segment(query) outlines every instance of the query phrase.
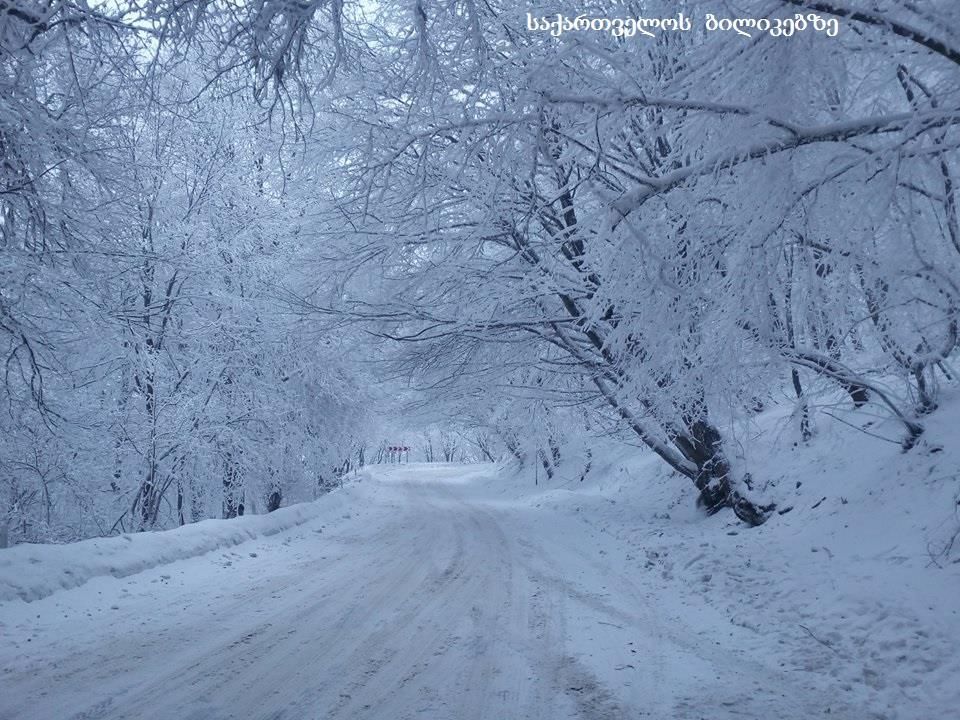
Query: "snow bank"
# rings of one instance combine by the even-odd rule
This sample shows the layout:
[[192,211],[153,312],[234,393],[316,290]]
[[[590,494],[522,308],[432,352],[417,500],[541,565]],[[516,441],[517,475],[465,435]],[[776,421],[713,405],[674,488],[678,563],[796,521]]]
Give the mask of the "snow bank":
[[747,528],[726,510],[710,518],[695,510],[692,483],[671,473],[650,453],[612,447],[594,454],[594,469],[582,483],[578,461],[552,480],[507,474],[495,482],[495,490],[542,511],[558,512],[579,518],[593,533],[591,542],[601,543],[607,558],[647,581],[663,614],[695,625],[704,617],[702,631],[711,644],[733,639],[753,657],[764,658],[834,699],[833,717],[908,720],[954,716],[960,704],[960,618],[957,602],[960,568],[960,396],[944,397],[939,410],[922,419],[927,429],[917,446],[905,454],[900,447],[901,427],[870,412],[830,408],[840,422],[818,413],[816,437],[802,443],[786,408],[775,409],[731,430],[738,467],[752,473],[756,498],[776,501],[780,512],[759,528]]
[[59,590],[77,587],[98,576],[124,577],[158,566],[189,558],[265,536],[273,535],[341,510],[348,505],[349,487],[334,491],[315,501],[290,506],[265,515],[250,515],[228,520],[210,519],[169,530],[91,539],[64,545],[22,544],[0,551],[0,603],[18,598],[28,602],[43,598]]

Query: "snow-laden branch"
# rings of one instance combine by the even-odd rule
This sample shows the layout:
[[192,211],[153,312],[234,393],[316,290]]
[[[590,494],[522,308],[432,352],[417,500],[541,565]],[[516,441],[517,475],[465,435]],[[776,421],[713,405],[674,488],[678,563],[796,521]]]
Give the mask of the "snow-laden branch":
[[960,49],[952,45],[946,40],[929,32],[892,18],[877,11],[848,8],[838,3],[815,0],[780,0],[786,3],[807,9],[830,14],[842,18],[849,19],[864,24],[887,29],[897,35],[920,45],[955,64],[960,65]]
[[785,348],[781,352],[788,361],[799,366],[807,368],[834,379],[845,385],[857,385],[867,389],[881,399],[899,421],[904,425],[908,434],[903,444],[905,449],[912,448],[924,430],[923,426],[907,418],[894,401],[890,398],[888,393],[874,383],[835,360],[816,350],[797,348],[793,349]]
[[797,126],[782,119],[773,117],[759,109],[744,105],[697,100],[658,97],[645,95],[625,95],[617,93],[606,96],[598,96],[552,93],[547,93],[544,98],[548,103],[601,107],[606,109],[653,108],[694,111],[718,115],[733,115],[758,118],[772,126],[793,133],[798,131]]
[[857,138],[909,129],[917,134],[933,129],[960,124],[960,107],[944,111],[898,113],[838,122],[809,128],[794,127],[787,137],[767,140],[745,147],[721,151],[702,161],[679,169],[659,177],[647,177],[634,189],[625,193],[612,204],[610,211],[610,224],[613,229],[650,199],[675,188],[693,178],[709,175],[724,169],[729,169],[753,160],[820,143],[842,142]]

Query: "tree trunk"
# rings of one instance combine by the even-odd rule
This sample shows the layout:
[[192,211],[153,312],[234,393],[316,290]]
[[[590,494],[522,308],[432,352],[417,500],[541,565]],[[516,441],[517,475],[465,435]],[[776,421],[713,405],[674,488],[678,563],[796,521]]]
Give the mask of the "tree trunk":
[[239,494],[240,468],[235,461],[232,452],[227,452],[224,457],[223,474],[223,504],[222,517],[227,520],[242,515],[242,500]]

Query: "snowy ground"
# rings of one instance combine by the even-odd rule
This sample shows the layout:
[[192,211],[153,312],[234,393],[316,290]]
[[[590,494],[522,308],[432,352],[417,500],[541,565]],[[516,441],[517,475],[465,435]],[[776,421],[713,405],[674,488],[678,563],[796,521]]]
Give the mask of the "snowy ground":
[[[706,719],[917,718],[949,717],[960,705],[957,599],[960,566],[930,544],[949,535],[957,490],[957,456],[927,448],[905,457],[888,444],[844,468],[820,467],[836,442],[863,442],[860,433],[828,438],[779,458],[781,503],[797,472],[808,481],[795,491],[795,509],[757,530],[747,530],[725,515],[705,519],[695,514],[679,483],[657,483],[665,497],[651,497],[648,484],[636,478],[658,472],[645,458],[607,466],[583,483],[562,479],[534,488],[489,466],[413,465],[384,469],[297,512],[299,524],[281,532],[137,572],[93,573],[88,581],[29,602],[14,598],[0,605],[0,718],[185,718],[190,720],[368,718]],[[879,498],[872,493],[907,486],[913,492]],[[926,507],[945,502],[930,511],[902,507],[907,496]],[[809,498],[822,492],[828,498],[812,509]],[[866,475],[883,466],[883,483]],[[15,574],[17,564],[8,560],[2,571]],[[36,556],[24,568],[50,561]],[[177,530],[165,542],[177,545]]]

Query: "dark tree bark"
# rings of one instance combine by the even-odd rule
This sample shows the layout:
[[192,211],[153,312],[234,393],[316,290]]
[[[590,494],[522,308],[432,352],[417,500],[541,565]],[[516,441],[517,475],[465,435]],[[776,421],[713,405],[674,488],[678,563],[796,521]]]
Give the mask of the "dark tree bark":
[[282,500],[282,493],[279,487],[277,487],[270,492],[267,499],[267,513],[272,512],[280,508]]

